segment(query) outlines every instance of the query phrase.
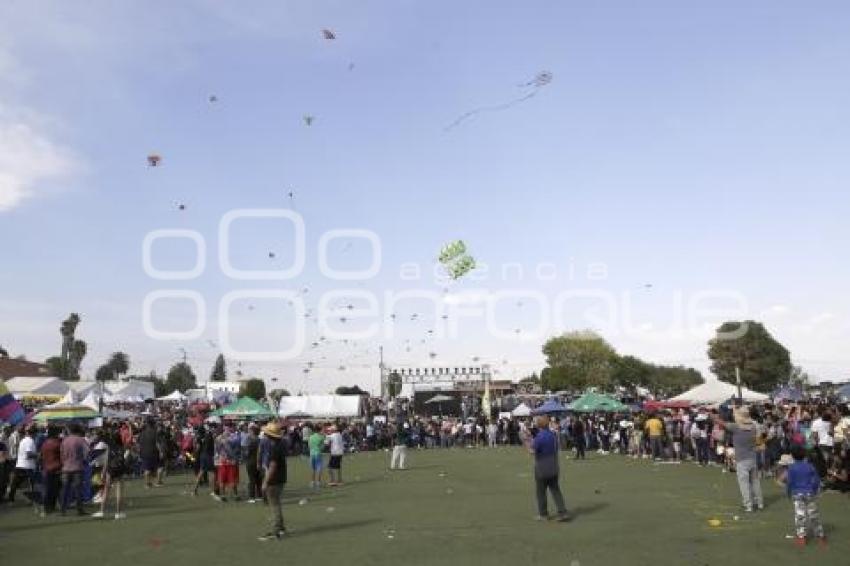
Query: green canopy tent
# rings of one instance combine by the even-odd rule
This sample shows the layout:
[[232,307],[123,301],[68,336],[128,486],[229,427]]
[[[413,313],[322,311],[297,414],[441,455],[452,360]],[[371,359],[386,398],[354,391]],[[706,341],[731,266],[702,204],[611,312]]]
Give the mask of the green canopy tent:
[[627,406],[613,398],[602,394],[592,392],[588,392],[569,404],[567,408],[572,411],[579,412],[625,412],[629,410]]
[[79,405],[63,405],[43,409],[34,416],[33,421],[43,424],[52,421],[79,421],[95,419],[101,415],[91,407]]
[[276,417],[275,413],[263,404],[249,397],[242,397],[234,403],[221,408],[211,413],[211,416],[217,416],[226,419],[228,418],[240,420],[245,419],[266,419]]

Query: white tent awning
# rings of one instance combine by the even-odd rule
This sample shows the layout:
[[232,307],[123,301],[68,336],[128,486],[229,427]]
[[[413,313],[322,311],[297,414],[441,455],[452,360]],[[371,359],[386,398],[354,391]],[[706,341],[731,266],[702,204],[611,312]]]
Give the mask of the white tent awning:
[[306,415],[316,418],[360,417],[361,397],[356,395],[347,396],[333,395],[309,395],[296,397],[290,396],[282,397],[279,402],[278,415],[285,417],[291,415]]
[[[699,404],[713,404],[722,403],[733,397],[737,397],[738,393],[737,386],[716,380],[712,380],[695,387],[690,390],[668,400],[671,401],[684,401]],[[769,396],[742,387],[742,392],[743,400],[749,402],[763,402],[769,400]]]
[[517,417],[526,417],[531,415],[531,409],[525,403],[521,403],[511,412],[512,416]]

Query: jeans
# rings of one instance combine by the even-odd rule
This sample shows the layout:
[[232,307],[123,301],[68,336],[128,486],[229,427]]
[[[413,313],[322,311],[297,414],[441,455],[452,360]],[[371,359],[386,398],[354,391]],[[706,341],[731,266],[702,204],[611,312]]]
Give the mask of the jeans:
[[815,496],[806,494],[794,494],[792,498],[794,510],[795,528],[797,537],[806,537],[809,528],[813,536],[820,537],[824,537],[824,530],[820,518],[818,504]]
[[695,442],[696,444],[697,459],[700,464],[705,465],[709,464],[709,443],[707,438],[696,438]]
[[763,504],[762,493],[755,460],[746,460],[736,462],[737,477],[743,501],[744,508],[752,509],[754,504],[760,508]]
[[393,449],[391,463],[391,469],[396,469],[397,467],[401,469],[406,469],[407,447],[403,445],[396,445]]
[[575,439],[576,455],[576,459],[585,459],[585,452],[586,448],[585,439],[583,435],[577,435]]
[[662,436],[650,436],[650,441],[651,451],[653,459],[660,459],[662,456],[663,447],[662,442]]
[[563,496],[560,489],[558,476],[547,478],[538,478],[535,480],[536,484],[536,494],[538,513],[539,517],[544,517],[548,516],[548,512],[547,489],[552,495],[558,515],[563,515],[567,512]]
[[34,476],[35,472],[32,470],[21,468],[15,468],[9,490],[9,501],[14,501],[16,492],[20,486],[26,483],[28,484],[31,496],[34,497],[35,488],[34,481]]
[[62,495],[61,508],[61,512],[65,512],[72,496],[76,499],[76,508],[79,513],[83,513],[83,506],[82,471],[76,471],[72,472],[62,472],[62,482],[64,486],[64,490]]
[[262,499],[261,486],[261,479],[262,477],[259,469],[256,464],[246,464],[246,473],[248,481],[248,499]]
[[285,530],[282,509],[282,505],[281,501],[283,489],[283,485],[268,485],[266,492],[266,497],[269,508],[270,514],[271,532],[276,534]]
[[44,505],[44,512],[50,512],[55,511],[57,501],[59,496],[61,472],[57,471],[52,472],[45,472],[44,475],[45,490]]

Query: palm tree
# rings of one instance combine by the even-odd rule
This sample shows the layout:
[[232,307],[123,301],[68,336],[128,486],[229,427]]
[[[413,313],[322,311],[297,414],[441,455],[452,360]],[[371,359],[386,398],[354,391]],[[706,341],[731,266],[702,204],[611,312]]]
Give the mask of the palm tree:
[[79,340],[74,340],[70,348],[68,375],[67,374],[66,379],[73,380],[79,380],[79,370],[83,359],[87,353],[87,345],[85,341]]
[[9,358],[9,354],[7,350],[1,345],[0,346],[0,359],[7,359]]
[[71,349],[74,342],[76,328],[81,321],[79,314],[75,313],[71,313],[67,319],[63,321],[60,327],[60,333],[62,337],[62,347],[60,357],[67,362],[70,359]]
[[128,372],[130,363],[129,357],[126,353],[118,351],[112,354],[111,358],[107,364],[116,375],[123,375]]

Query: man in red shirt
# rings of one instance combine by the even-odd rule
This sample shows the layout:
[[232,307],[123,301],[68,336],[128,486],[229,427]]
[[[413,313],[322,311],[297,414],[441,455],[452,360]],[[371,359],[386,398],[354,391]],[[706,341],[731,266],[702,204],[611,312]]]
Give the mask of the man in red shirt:
[[88,444],[83,436],[84,432],[82,426],[73,422],[69,427],[70,434],[61,443],[60,451],[62,467],[62,478],[65,491],[62,498],[61,512],[64,516],[71,495],[75,497],[78,515],[86,515],[83,506],[83,500],[82,477],[89,450]]
[[47,438],[42,445],[40,453],[44,475],[45,491],[42,514],[54,513],[60,489],[61,468],[62,468],[61,462],[60,449],[61,443],[59,439],[59,429],[54,426],[48,426],[47,433]]

